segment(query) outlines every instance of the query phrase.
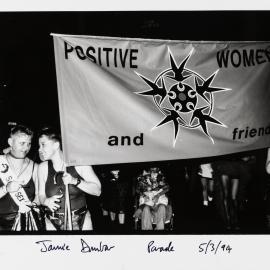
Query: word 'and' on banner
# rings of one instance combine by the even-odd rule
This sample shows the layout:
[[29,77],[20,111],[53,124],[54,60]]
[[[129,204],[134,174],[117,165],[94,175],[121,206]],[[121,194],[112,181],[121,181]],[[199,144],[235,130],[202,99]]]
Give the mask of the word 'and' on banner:
[[196,158],[221,155],[270,147],[270,42],[181,41],[83,36],[53,34],[54,44],[63,148],[66,161],[69,165],[86,165]]

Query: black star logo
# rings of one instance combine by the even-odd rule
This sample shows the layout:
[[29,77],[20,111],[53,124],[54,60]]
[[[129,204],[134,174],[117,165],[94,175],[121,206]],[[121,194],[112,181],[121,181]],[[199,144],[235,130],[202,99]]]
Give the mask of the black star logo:
[[166,97],[167,93],[163,77],[162,80],[162,86],[160,87],[156,84],[143,76],[139,74],[138,74],[151,88],[152,89],[144,92],[142,92],[136,93],[142,95],[155,96],[157,95],[161,97],[159,104],[161,104],[165,97]]
[[197,77],[195,77],[196,92],[209,103],[209,101],[205,95],[203,94],[207,92],[210,93],[221,91],[226,91],[231,89],[224,88],[212,87],[211,84],[213,81],[218,71],[218,70],[214,73],[208,78],[200,85],[199,85]]
[[208,131],[207,122],[211,122],[218,125],[224,126],[226,126],[211,116],[202,112],[203,111],[208,108],[209,108],[208,106],[204,106],[204,107],[199,108],[194,111],[192,116],[190,120],[190,124],[192,123],[195,118],[197,118],[199,122],[199,124],[202,128],[205,134],[209,137],[212,142],[213,144],[214,142],[212,138],[209,134]]
[[[152,81],[136,72],[135,73],[151,88],[143,92],[137,92],[136,94],[147,96],[151,96],[159,110],[164,114],[164,119],[153,128],[156,128],[171,122],[173,123],[174,131],[174,145],[175,145],[177,137],[180,131],[180,127],[191,128],[196,128],[201,127],[202,130],[210,139],[214,144],[214,141],[208,131],[208,124],[211,123],[225,127],[227,126],[211,116],[214,99],[213,93],[221,91],[227,91],[232,89],[211,86],[219,70],[217,70],[206,79],[197,73],[186,67],[186,65],[192,54],[193,49],[178,66],[169,48],[168,49],[170,63],[170,67],[159,74],[155,81]],[[167,84],[167,78],[177,81],[181,87],[182,82],[191,76],[194,76],[193,87],[190,86],[194,92],[199,95],[207,102],[208,105],[197,109],[195,104],[191,109],[192,117],[189,113],[187,116],[191,120],[183,119],[182,116],[185,112],[176,108],[172,109],[166,108],[162,108],[161,105],[165,98],[170,95],[170,91],[167,92],[165,81]],[[195,117],[197,122],[194,123]],[[180,95],[178,99],[181,99]]]
[[187,72],[189,71],[185,70],[185,66],[190,57],[192,53],[192,50],[187,57],[183,60],[179,66],[178,68],[176,63],[174,59],[171,53],[172,52],[169,52],[171,68],[174,73],[174,76],[166,76],[177,81],[180,82],[186,79],[191,76],[191,74],[187,75],[183,75],[183,71]]
[[176,140],[179,129],[179,125],[186,125],[186,123],[184,119],[174,110],[167,109],[163,108],[162,110],[167,113],[168,113],[167,115],[156,127],[163,125],[171,121],[173,122],[174,126],[174,140]]

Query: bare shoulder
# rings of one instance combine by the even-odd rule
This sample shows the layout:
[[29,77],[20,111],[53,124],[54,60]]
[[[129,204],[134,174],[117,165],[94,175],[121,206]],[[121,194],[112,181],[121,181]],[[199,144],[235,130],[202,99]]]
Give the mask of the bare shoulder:
[[43,161],[45,162],[40,162],[42,163],[38,164],[38,172],[43,172],[47,171],[48,167],[48,162],[47,161]]
[[81,173],[88,172],[92,171],[92,166],[88,165],[83,165],[81,166],[74,166],[75,169],[78,173],[83,172]]

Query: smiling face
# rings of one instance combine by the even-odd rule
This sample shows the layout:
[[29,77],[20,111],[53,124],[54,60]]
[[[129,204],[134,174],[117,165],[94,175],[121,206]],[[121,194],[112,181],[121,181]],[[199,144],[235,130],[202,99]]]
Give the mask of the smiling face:
[[39,139],[39,155],[41,160],[43,161],[47,160],[51,160],[56,152],[58,151],[60,146],[59,147],[59,142],[48,138],[46,135],[42,135]]
[[28,135],[24,133],[19,132],[11,136],[8,140],[8,142],[10,146],[10,153],[16,158],[21,159],[25,158],[28,153],[29,153],[31,146],[31,144],[32,136]]

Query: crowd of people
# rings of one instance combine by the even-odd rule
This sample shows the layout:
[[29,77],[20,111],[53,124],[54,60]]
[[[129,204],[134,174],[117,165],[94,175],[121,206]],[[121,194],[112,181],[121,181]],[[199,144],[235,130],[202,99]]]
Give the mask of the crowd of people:
[[[241,230],[244,223],[248,221],[243,218],[243,213],[251,210],[256,200],[259,208],[263,209],[264,224],[266,229],[270,229],[270,190],[267,179],[270,172],[270,149],[263,157],[255,152],[245,153],[221,157],[183,161],[182,160],[127,164],[118,164],[91,166],[67,166],[63,157],[60,132],[56,129],[51,127],[44,127],[35,134],[31,129],[23,125],[15,125],[11,128],[7,141],[8,146],[2,146],[0,158],[0,231],[54,231],[79,230],[116,232],[111,228],[120,227],[118,232],[154,230],[159,231],[170,230],[176,232],[181,232],[182,225],[188,219],[197,221],[193,228],[201,226],[200,221],[209,219],[210,224],[214,215],[220,222],[222,227],[229,232]],[[29,155],[34,136],[37,140],[37,155]],[[200,214],[200,220],[195,216]],[[212,215],[210,219],[208,213]]]

